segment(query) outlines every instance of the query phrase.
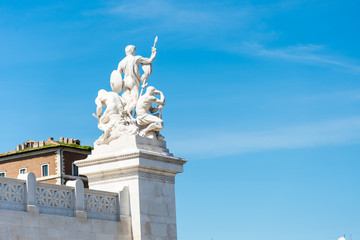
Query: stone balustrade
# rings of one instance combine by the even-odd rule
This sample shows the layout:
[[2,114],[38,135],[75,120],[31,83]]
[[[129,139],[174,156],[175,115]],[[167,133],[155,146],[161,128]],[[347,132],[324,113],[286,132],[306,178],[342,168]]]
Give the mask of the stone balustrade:
[[33,212],[43,214],[51,214],[67,216],[73,216],[85,218],[91,218],[108,220],[119,221],[121,217],[129,217],[128,211],[124,211],[120,212],[120,209],[129,209],[129,206],[123,206],[128,204],[128,188],[126,187],[118,193],[100,191],[85,189],[81,180],[69,181],[66,186],[42,183],[36,182],[36,178],[34,173],[31,172],[27,174],[20,174],[17,179],[6,178],[0,177],[0,209],[15,210]]

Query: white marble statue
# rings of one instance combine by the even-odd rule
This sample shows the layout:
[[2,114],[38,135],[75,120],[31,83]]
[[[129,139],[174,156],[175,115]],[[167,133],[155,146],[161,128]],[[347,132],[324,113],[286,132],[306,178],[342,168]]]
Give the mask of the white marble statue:
[[[135,51],[136,47],[132,45],[128,45],[125,49],[126,57],[119,62],[117,70],[113,71],[110,82],[113,91],[117,93],[123,92],[122,97],[126,103],[125,109],[130,115],[136,106],[137,101],[139,97],[140,83],[141,81],[143,84],[143,88],[146,87],[147,83],[146,81],[150,75],[152,70],[151,64],[155,58],[157,53],[155,45],[157,38],[155,40],[154,47],[152,47],[152,53],[150,58],[145,58],[141,56],[136,56]],[[139,65],[141,62],[144,73],[142,76],[140,76]],[[120,75],[123,73],[124,74],[124,78]]]
[[[153,86],[149,86],[146,91],[145,95],[140,96],[136,106],[136,112],[137,116],[136,120],[139,127],[140,131],[139,135],[145,137],[152,138],[156,138],[162,141],[164,137],[158,132],[163,128],[163,121],[161,118],[161,110],[165,104],[165,98],[162,92],[157,90]],[[157,112],[158,110],[159,112],[158,116],[152,114]],[[157,107],[152,107],[152,104],[157,104]],[[160,99],[155,97],[156,95],[160,95]]]
[[[135,56],[135,46],[131,45],[125,47],[126,57],[119,62],[117,70],[112,71],[110,82],[112,92],[108,92],[104,90],[100,90],[95,102],[97,106],[96,114],[92,114],[99,120],[98,128],[104,132],[102,136],[95,142],[97,145],[106,144],[124,135],[139,135],[143,137],[161,140],[165,139],[159,132],[163,127],[163,121],[161,118],[161,110],[165,104],[165,99],[163,93],[157,90],[153,87],[148,87],[144,95],[141,94],[147,85],[147,81],[152,71],[152,63],[155,58],[157,53],[156,48],[157,37],[156,36],[152,50],[151,58],[146,58],[139,56]],[[140,75],[139,69],[141,63],[144,74]],[[136,120],[132,115],[134,108],[137,115]],[[140,86],[140,81],[142,84],[141,92],[139,94]],[[152,104],[157,104],[157,107],[152,107]],[[160,99],[154,97],[159,95]],[[104,107],[107,109],[103,112]],[[158,111],[160,112],[154,115]]]
[[[104,132],[102,136],[94,143],[99,144],[104,144],[109,142],[123,135],[134,135],[138,133],[138,127],[136,126],[136,122],[128,113],[124,108],[126,104],[123,100],[117,93],[113,92],[108,92],[102,89],[98,93],[98,95],[95,101],[96,105],[97,105],[96,114],[92,114],[99,120],[98,124],[98,128]],[[105,111],[103,113],[103,107],[106,107]]]

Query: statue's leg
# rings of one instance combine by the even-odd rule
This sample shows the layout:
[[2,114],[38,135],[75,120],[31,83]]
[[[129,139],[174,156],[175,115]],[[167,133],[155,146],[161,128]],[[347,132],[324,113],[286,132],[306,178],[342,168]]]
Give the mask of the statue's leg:
[[130,100],[130,90],[126,89],[123,89],[123,92],[122,97],[126,103],[125,110],[128,111]]
[[129,101],[126,107],[128,111],[129,112],[130,112],[135,109],[139,96],[139,91],[138,87],[134,86],[136,87],[133,87],[131,91],[129,91]]
[[154,116],[149,115],[146,119],[147,121],[151,122],[143,131],[143,132],[145,136],[149,134],[150,132],[161,131],[159,130],[163,129],[163,120],[160,119]]
[[152,123],[146,127],[142,132],[143,134],[141,135],[146,136],[149,134],[149,133],[155,131],[153,130],[157,128],[157,124],[156,123]]
[[161,119],[159,119],[156,124],[157,128],[158,129],[154,131],[161,131],[159,130],[163,129],[163,120]]

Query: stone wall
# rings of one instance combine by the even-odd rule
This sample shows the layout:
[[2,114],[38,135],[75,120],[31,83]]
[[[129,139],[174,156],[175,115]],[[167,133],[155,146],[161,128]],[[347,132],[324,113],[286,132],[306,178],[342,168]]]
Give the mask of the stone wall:
[[130,223],[126,221],[113,221],[98,219],[81,218],[77,217],[44,214],[21,211],[0,209],[0,239],[3,240],[132,240]]
[[131,226],[131,217],[129,213],[128,191],[127,187],[118,193],[100,191],[85,189],[81,180],[69,181],[67,186],[55,185],[36,182],[36,176],[32,173],[18,175],[23,179],[0,178],[0,239],[41,239],[68,239],[85,240],[97,239],[128,240],[132,239]]

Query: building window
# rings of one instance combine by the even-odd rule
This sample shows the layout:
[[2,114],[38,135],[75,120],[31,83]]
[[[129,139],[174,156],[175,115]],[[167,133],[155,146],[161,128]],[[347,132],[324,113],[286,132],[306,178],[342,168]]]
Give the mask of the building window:
[[26,168],[20,168],[19,170],[19,174],[26,174],[27,170]]
[[6,177],[6,172],[4,171],[0,171],[0,177]]
[[41,167],[42,176],[48,176],[49,174],[49,164],[42,164]]
[[72,165],[72,175],[74,176],[78,176],[78,166],[76,166],[73,162]]

